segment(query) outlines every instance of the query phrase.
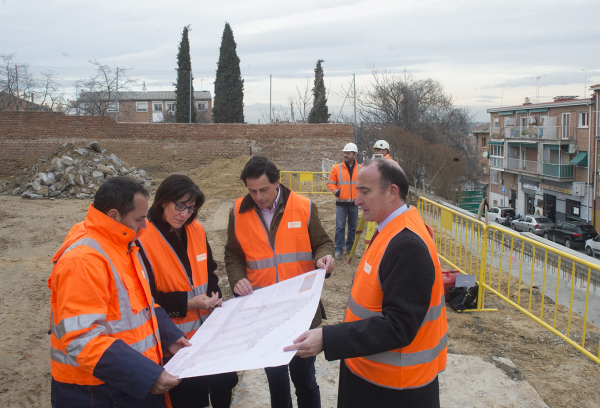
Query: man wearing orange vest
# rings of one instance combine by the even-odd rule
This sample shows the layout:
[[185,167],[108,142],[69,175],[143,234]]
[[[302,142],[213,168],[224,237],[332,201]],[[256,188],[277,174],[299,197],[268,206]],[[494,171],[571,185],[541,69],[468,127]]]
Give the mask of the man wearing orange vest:
[[[354,143],[347,143],[343,150],[343,162],[334,165],[330,173],[327,184],[328,187],[336,197],[336,219],[335,242],[335,259],[340,259],[345,246],[349,254],[354,242],[357,224],[358,208],[355,204],[355,200],[358,193],[356,189],[356,179],[361,167],[356,161],[356,157],[358,152],[357,147]],[[348,231],[347,238],[345,237],[346,223],[346,219],[348,224]]]
[[378,140],[375,144],[373,148],[374,153],[383,155],[383,159],[394,160],[390,157],[389,153],[390,149],[388,142],[384,140]]
[[54,266],[47,284],[51,291],[51,401],[52,407],[149,407],[164,408],[166,403],[163,394],[178,384],[181,380],[165,371],[161,365],[163,353],[169,355],[190,344],[161,307],[155,307],[143,269],[136,256],[138,248],[133,245],[134,240],[144,232],[148,207],[148,193],[137,181],[124,177],[115,177],[105,181],[98,191],[84,221],[74,226],[61,247],[52,259]]
[[[276,166],[264,157],[254,156],[248,162],[242,172],[241,177],[248,189],[249,194],[236,200],[229,218],[228,239],[225,249],[225,263],[230,285],[236,296],[245,296],[260,288],[272,285],[318,268],[325,268],[327,276],[334,268],[334,245],[321,225],[316,206],[307,198],[299,195],[280,184],[280,173]],[[292,408],[289,375],[294,383],[299,408],[320,407],[320,392],[315,376],[314,357],[305,359],[293,357],[289,365],[265,368],[270,390],[271,406],[277,408]],[[321,302],[310,328],[317,327],[325,316]]]
[[440,407],[438,373],[446,368],[447,344],[446,313],[441,269],[433,239],[433,231],[422,220],[416,208],[406,204],[408,181],[400,167],[394,161],[377,159],[366,163],[359,174],[357,187],[359,192],[356,202],[362,209],[366,220],[378,222],[378,228],[371,244],[362,258],[354,277],[343,323],[306,332],[283,350],[298,350],[296,356],[309,357],[324,351],[327,361],[341,359],[338,400],[338,407]]

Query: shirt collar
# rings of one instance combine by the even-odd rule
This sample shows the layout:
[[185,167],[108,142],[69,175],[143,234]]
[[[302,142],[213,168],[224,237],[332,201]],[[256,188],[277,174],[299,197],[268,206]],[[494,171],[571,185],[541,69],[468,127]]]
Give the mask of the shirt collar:
[[378,224],[378,231],[381,232],[389,222],[395,218],[408,210],[408,206],[409,205],[405,204],[395,210],[385,218],[382,222]]
[[281,188],[278,188],[278,191],[277,196],[274,202],[273,203],[272,207],[267,209],[268,208],[262,209],[261,207],[261,211],[272,212],[276,210],[278,206],[281,192]]

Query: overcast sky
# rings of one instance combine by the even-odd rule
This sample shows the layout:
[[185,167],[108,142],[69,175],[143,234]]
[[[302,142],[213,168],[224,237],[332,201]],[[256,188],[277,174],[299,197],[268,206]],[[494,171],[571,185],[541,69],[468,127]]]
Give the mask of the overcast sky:
[[326,80],[338,91],[355,72],[359,87],[369,83],[370,66],[399,73],[406,69],[418,78],[434,78],[442,83],[446,91],[454,96],[456,104],[470,107],[479,122],[489,120],[486,108],[522,104],[525,97],[536,98],[536,76],[541,103],[559,95],[590,95],[584,84],[586,74],[588,86],[600,82],[600,0],[545,1],[425,0],[421,1],[387,0],[354,1],[336,0],[305,0],[301,2],[286,2],[270,0],[222,1],[60,0],[0,0],[0,53],[16,55],[16,61],[35,67],[65,67],[77,72],[90,68],[89,60],[95,59],[106,64],[143,70],[172,71],[176,66],[176,54],[183,26],[191,23],[190,44],[196,91],[201,78],[203,89],[211,89],[224,23],[229,22],[233,30],[241,63],[242,76],[246,78],[247,105],[268,102],[268,75],[272,74],[279,83],[279,95],[294,93],[295,83],[284,78],[312,76],[316,60],[323,59]]

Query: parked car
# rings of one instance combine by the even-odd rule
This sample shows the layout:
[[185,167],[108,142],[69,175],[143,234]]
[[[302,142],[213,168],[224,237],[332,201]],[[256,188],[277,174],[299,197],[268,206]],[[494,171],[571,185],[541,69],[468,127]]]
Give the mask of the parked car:
[[495,222],[503,224],[508,216],[514,217],[516,214],[513,208],[509,207],[493,207],[488,210],[488,222]]
[[585,244],[585,250],[588,256],[595,257],[596,253],[600,253],[600,235],[599,235],[594,238],[590,239],[587,240]]
[[511,221],[511,227],[513,230],[534,233],[538,235],[543,235],[544,231],[550,228],[555,225],[551,220],[546,217],[538,215],[526,215]]
[[578,246],[583,247],[588,239],[596,238],[597,234],[593,226],[583,222],[569,222],[559,222],[553,227],[544,231],[544,238],[563,244],[568,248]]

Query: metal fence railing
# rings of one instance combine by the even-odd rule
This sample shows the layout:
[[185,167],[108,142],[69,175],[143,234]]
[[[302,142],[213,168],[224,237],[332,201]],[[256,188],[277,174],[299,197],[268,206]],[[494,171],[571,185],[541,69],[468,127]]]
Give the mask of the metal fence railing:
[[280,177],[281,182],[297,193],[306,194],[329,194],[333,195],[326,184],[329,176],[329,172],[319,172],[297,171],[280,171],[281,176]]
[[482,222],[438,203],[420,197],[417,206],[425,222],[435,229],[437,250],[440,259],[461,272],[477,276],[479,288],[477,311],[490,310],[485,307],[486,293],[493,294],[556,335],[595,362],[600,364],[600,331],[588,328],[595,323],[597,328],[600,319],[600,265],[519,233],[494,224],[486,225]]

